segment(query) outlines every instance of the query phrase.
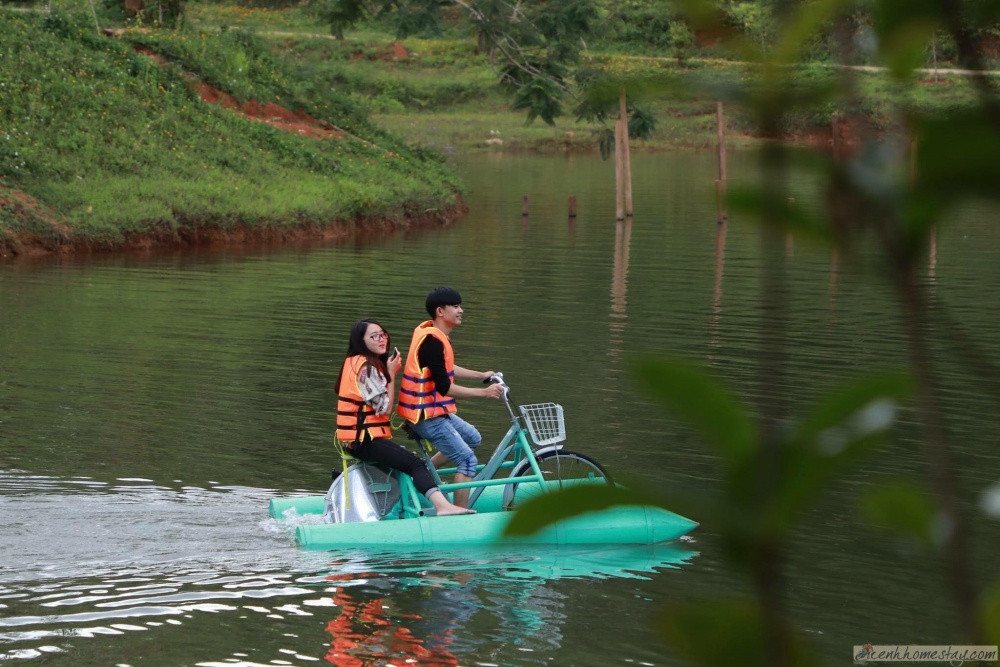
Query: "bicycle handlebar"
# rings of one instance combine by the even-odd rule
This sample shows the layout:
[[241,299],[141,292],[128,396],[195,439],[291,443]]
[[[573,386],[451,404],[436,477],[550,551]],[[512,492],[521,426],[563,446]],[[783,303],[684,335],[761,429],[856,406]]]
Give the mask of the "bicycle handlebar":
[[482,381],[484,385],[485,384],[498,384],[506,386],[504,382],[503,376],[503,372],[497,372]]
[[504,382],[503,372],[497,372],[482,381],[485,384],[495,384],[500,385],[503,389],[502,399],[512,419],[518,419],[517,413],[511,403],[510,396],[510,387]]

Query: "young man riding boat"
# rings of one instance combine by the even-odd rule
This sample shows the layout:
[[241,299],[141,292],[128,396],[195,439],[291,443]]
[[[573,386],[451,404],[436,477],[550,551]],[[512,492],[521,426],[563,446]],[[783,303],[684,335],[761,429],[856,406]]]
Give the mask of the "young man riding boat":
[[[397,413],[407,420],[411,429],[420,437],[429,441],[438,450],[431,459],[434,465],[439,466],[450,460],[457,469],[454,479],[456,483],[470,481],[476,474],[477,458],[474,451],[483,440],[477,429],[457,415],[456,399],[475,397],[499,399],[504,391],[497,384],[474,389],[455,384],[454,379],[485,380],[493,375],[494,371],[475,371],[456,365],[449,334],[462,323],[463,311],[460,294],[456,290],[440,286],[428,294],[425,306],[431,318],[415,328],[403,370]],[[468,505],[469,489],[455,490],[454,503],[462,508]]]

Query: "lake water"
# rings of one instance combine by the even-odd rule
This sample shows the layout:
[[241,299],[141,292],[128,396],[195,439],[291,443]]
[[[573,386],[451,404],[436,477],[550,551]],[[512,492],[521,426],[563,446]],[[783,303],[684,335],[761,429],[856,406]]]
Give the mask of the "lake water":
[[[333,387],[352,320],[375,315],[404,349],[429,288],[446,283],[461,290],[466,321],[453,335],[459,365],[504,371],[519,402],[561,402],[566,412],[570,447],[594,455],[621,479],[660,488],[718,493],[720,475],[716,459],[697,433],[653,405],[630,381],[629,364],[655,354],[683,355],[706,365],[752,405],[757,364],[760,257],[757,228],[743,220],[716,225],[711,155],[634,156],[636,216],[627,224],[614,221],[613,167],[593,155],[564,158],[488,155],[456,163],[468,187],[468,218],[450,227],[318,247],[243,248],[0,262],[0,661],[17,665],[404,665],[679,665],[651,630],[658,611],[678,601],[746,594],[748,581],[726,561],[715,526],[703,524],[687,542],[651,548],[462,551],[442,553],[304,552],[294,545],[291,524],[266,517],[270,497],[324,492],[336,460],[331,444]],[[865,526],[856,507],[861,491],[899,474],[922,480],[926,471],[912,411],[904,411],[892,442],[837,483],[807,515],[791,546],[789,599],[794,621],[830,663],[845,662],[854,643],[950,644],[961,640],[938,560]],[[832,261],[828,250],[788,243],[790,317],[788,387],[796,410],[865,368],[901,366],[904,360],[897,305],[873,268]],[[941,233],[924,275],[935,300],[993,360],[1000,359],[1000,230],[990,209],[969,206]],[[952,332],[943,327],[934,349],[974,539],[970,557],[979,583],[994,575],[1000,527],[979,509],[982,493],[998,480],[996,396],[984,390],[948,348]],[[461,411],[494,443],[506,428],[499,403],[466,400]],[[753,174],[753,155],[734,155],[729,170],[737,183]],[[793,181],[795,198],[805,206],[820,196],[804,176]],[[568,196],[577,196],[579,216],[567,218]],[[530,216],[521,217],[522,195],[529,196]]]

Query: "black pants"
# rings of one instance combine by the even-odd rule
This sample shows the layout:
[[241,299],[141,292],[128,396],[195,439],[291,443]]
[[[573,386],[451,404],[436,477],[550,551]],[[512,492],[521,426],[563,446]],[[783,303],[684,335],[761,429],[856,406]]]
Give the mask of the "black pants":
[[437,486],[424,461],[408,450],[389,439],[367,439],[360,442],[356,441],[346,446],[347,452],[353,456],[367,463],[371,463],[398,470],[407,474],[411,477],[417,490],[426,496],[427,491]]

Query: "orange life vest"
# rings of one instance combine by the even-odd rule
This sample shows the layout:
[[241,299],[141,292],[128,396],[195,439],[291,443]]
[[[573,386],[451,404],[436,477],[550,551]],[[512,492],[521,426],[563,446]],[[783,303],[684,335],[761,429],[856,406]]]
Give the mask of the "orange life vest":
[[357,378],[360,371],[368,361],[363,355],[356,355],[345,359],[342,371],[337,403],[337,438],[342,442],[348,443],[364,440],[367,433],[372,439],[382,438],[386,439],[391,438],[389,415],[378,415],[371,406],[363,401]]
[[438,393],[429,368],[421,368],[418,356],[418,350],[421,343],[427,336],[432,336],[442,342],[444,349],[444,358],[445,368],[450,379],[454,379],[454,352],[448,336],[434,325],[430,319],[417,326],[414,331],[403,372],[398,403],[396,412],[411,423],[417,423],[421,418],[428,419],[457,411],[455,399]]

